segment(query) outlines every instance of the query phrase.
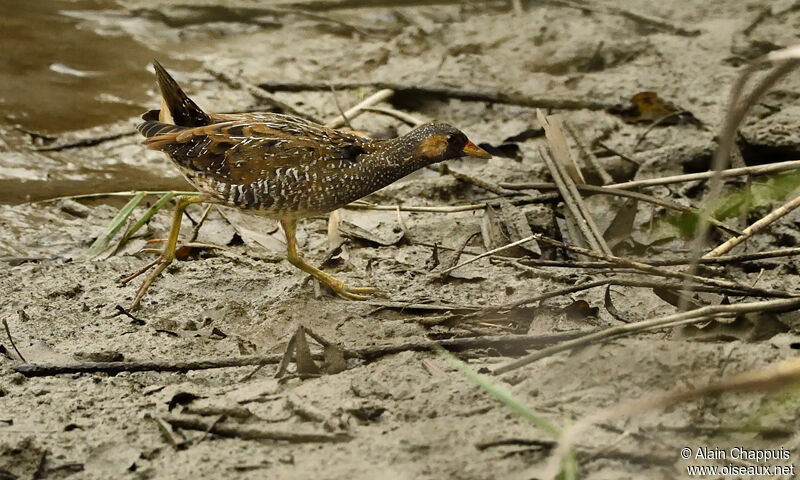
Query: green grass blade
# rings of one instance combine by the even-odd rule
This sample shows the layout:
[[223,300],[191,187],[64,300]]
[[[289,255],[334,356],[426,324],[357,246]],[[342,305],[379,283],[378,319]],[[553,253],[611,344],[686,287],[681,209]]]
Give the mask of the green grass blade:
[[153,215],[166,206],[172,199],[175,195],[176,192],[167,192],[153,205],[148,209],[145,213],[125,234],[118,244],[117,248],[122,248],[132,236],[147,222],[151,219]]
[[137,194],[123,206],[107,228],[105,233],[97,238],[90,248],[79,257],[80,260],[88,259],[95,257],[107,249],[111,241],[125,223],[135,208],[142,200],[146,196],[147,192],[137,192]]
[[465,376],[511,410],[535,427],[546,432],[554,438],[557,438],[560,434],[560,428],[555,425],[545,418],[517,399],[507,390],[501,386],[493,382],[485,376],[475,371],[463,362],[445,350],[441,349],[440,353]]
[[[133,197],[139,194],[141,191],[117,191],[115,192],[109,192],[95,193],[61,196],[32,202],[32,204],[37,204],[48,203],[60,200],[70,200],[93,199],[109,197]],[[187,196],[195,196],[200,195],[200,192],[196,191],[173,191],[174,195]],[[169,193],[169,191],[147,191],[146,195],[163,195]]]

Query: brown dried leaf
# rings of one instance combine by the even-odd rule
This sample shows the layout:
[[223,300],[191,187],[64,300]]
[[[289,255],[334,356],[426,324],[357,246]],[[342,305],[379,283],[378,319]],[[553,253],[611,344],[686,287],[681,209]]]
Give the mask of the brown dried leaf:
[[611,223],[605,231],[603,236],[609,247],[613,250],[616,246],[630,237],[634,224],[638,208],[638,199],[629,198],[624,201],[622,206],[620,207]]
[[[508,241],[511,243],[532,236],[533,233],[527,221],[526,215],[517,207],[513,205],[508,201],[504,199],[500,202],[502,221],[502,226],[508,233]],[[536,240],[530,240],[511,250],[522,250],[522,256],[533,256],[537,258],[541,257],[541,250]]]
[[317,375],[321,373],[319,368],[313,360],[311,353],[305,334],[305,327],[299,326],[295,334],[295,343],[296,347],[295,354],[295,359],[297,367],[297,373],[303,375]]
[[341,234],[349,238],[356,239],[383,246],[390,246],[395,245],[403,239],[404,235],[404,231],[400,227],[399,232],[394,233],[390,236],[386,237],[382,237],[377,234],[363,228],[346,220],[342,220],[340,227]]
[[499,214],[493,206],[488,205],[484,212],[481,222],[481,233],[483,240],[484,247],[488,250],[492,250],[503,246],[509,243],[507,238],[503,235],[500,223],[500,218]]
[[616,319],[622,322],[627,323],[638,321],[640,319],[633,318],[633,316],[626,314],[622,314],[613,304],[611,296],[610,285],[606,287],[604,301],[604,305],[607,311]]
[[251,247],[255,246],[259,246],[275,252],[285,252],[286,248],[285,243],[279,238],[278,229],[278,225],[276,220],[256,215],[248,215],[243,213],[239,210],[234,208],[218,206],[218,209],[221,215],[230,223],[247,246]]
[[627,123],[651,123],[660,120],[663,125],[672,125],[680,123],[689,123],[699,126],[703,125],[692,114],[682,108],[660,98],[656,92],[652,91],[638,92],[630,99],[631,105],[627,106],[621,106],[610,109],[609,112],[619,115]]

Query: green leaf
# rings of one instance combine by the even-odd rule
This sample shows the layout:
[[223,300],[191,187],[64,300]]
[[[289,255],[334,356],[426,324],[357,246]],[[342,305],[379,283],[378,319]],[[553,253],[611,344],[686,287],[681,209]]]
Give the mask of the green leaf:
[[148,193],[143,191],[138,193],[122,207],[109,226],[104,234],[98,237],[88,250],[77,259],[82,260],[93,258],[97,256],[107,249],[111,241],[125,223],[135,208]]
[[167,192],[153,205],[148,209],[145,213],[124,235],[116,248],[122,248],[132,236],[147,222],[151,219],[153,215],[166,206],[172,199],[175,195],[176,192]]
[[463,362],[442,348],[439,352],[456,368],[465,376],[496,399],[503,404],[537,428],[546,432],[552,437],[557,438],[560,434],[560,429],[548,420],[517,399],[507,390],[500,385],[493,382],[483,375],[475,371]]

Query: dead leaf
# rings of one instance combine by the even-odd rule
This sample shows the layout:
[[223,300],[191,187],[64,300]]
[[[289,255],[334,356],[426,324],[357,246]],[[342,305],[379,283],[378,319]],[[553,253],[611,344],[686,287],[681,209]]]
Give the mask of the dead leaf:
[[476,236],[483,230],[476,225],[471,225],[464,234],[460,237],[453,250],[443,250],[435,249],[438,253],[439,266],[435,266],[431,269],[438,278],[443,279],[450,277],[465,280],[479,280],[486,279],[487,277],[484,269],[467,267],[454,270],[449,272],[443,276],[437,272],[451,268],[457,264],[463,251],[472,240]]
[[323,369],[327,374],[335,374],[347,370],[347,363],[344,355],[344,351],[337,345],[333,344],[324,345],[323,352],[323,356],[324,360]]
[[703,124],[688,111],[660,98],[656,92],[652,91],[645,91],[635,94],[630,100],[631,105],[623,106],[616,106],[609,109],[609,113],[616,114],[622,117],[623,121],[627,123],[650,123],[658,121],[664,125],[673,125],[681,123],[689,123],[699,127]]
[[632,232],[638,208],[638,199],[627,198],[617,212],[614,218],[604,233],[603,236],[612,252],[616,246],[629,238]]
[[710,302],[703,302],[697,297],[692,298],[681,292],[672,289],[662,288],[654,288],[653,291],[658,297],[677,308],[685,307],[688,310],[693,310],[710,305]]
[[564,168],[571,179],[578,184],[586,184],[585,179],[580,169],[576,163],[570,151],[561,118],[560,116],[556,115],[545,116],[541,110],[537,109],[537,119],[544,129],[552,154],[553,160],[558,163]]
[[494,206],[488,205],[481,220],[481,231],[484,247],[488,250],[492,250],[503,246],[509,243],[507,237],[503,235],[499,214]]
[[390,236],[382,237],[372,232],[350,222],[343,220],[341,223],[340,230],[343,235],[349,238],[356,239],[383,246],[389,246],[396,245],[404,236],[404,231],[400,228]]
[[305,329],[303,326],[299,326],[295,334],[295,341],[296,347],[295,356],[295,360],[297,367],[297,373],[301,375],[319,375],[321,372],[319,368],[313,360],[311,352],[305,334]]
[[339,209],[330,212],[327,229],[328,246],[328,250],[332,251],[340,247],[344,242],[340,229],[341,221],[341,210]]
[[763,341],[777,334],[789,331],[789,327],[778,320],[777,316],[771,313],[765,314],[756,312],[737,316],[733,319],[715,319],[701,326],[689,325],[681,328],[680,332],[683,337],[701,341],[732,341],[737,340],[749,342]]
[[[509,244],[531,236],[533,233],[527,221],[526,215],[517,207],[511,204],[508,200],[502,199],[500,203],[500,207],[502,218],[502,225],[507,232]],[[525,251],[523,255],[532,256],[536,258],[541,257],[541,250],[536,240],[532,240],[519,245],[519,248]]]
[[[499,202],[499,208],[488,206],[485,210],[481,225],[481,230],[485,248],[489,251],[533,235],[524,213],[505,199]],[[537,258],[541,256],[541,251],[538,244],[534,239],[521,245],[504,250],[502,256],[519,257],[533,256]]]
[[637,321],[632,315],[624,314],[618,311],[616,307],[613,304],[611,296],[610,285],[606,287],[604,301],[604,305],[607,311],[616,319],[622,322],[627,323],[631,323]]
[[596,317],[599,313],[599,307],[591,307],[589,303],[584,300],[578,300],[574,302],[561,310],[569,320],[581,320],[592,317]]
[[260,246],[271,251],[283,253],[287,249],[278,232],[278,225],[276,220],[256,215],[248,215],[235,208],[218,206],[219,213],[230,223],[247,246],[252,247]]

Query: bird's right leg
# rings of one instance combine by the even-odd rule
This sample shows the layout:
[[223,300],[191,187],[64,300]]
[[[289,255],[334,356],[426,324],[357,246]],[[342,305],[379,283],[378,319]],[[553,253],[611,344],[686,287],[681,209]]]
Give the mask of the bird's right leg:
[[297,249],[295,233],[296,229],[296,219],[282,219],[281,224],[286,237],[287,249],[287,259],[293,265],[316,278],[327,285],[339,296],[345,299],[354,300],[367,300],[370,294],[374,292],[376,288],[370,287],[351,287],[344,282],[320,270],[307,262],[298,254]]

